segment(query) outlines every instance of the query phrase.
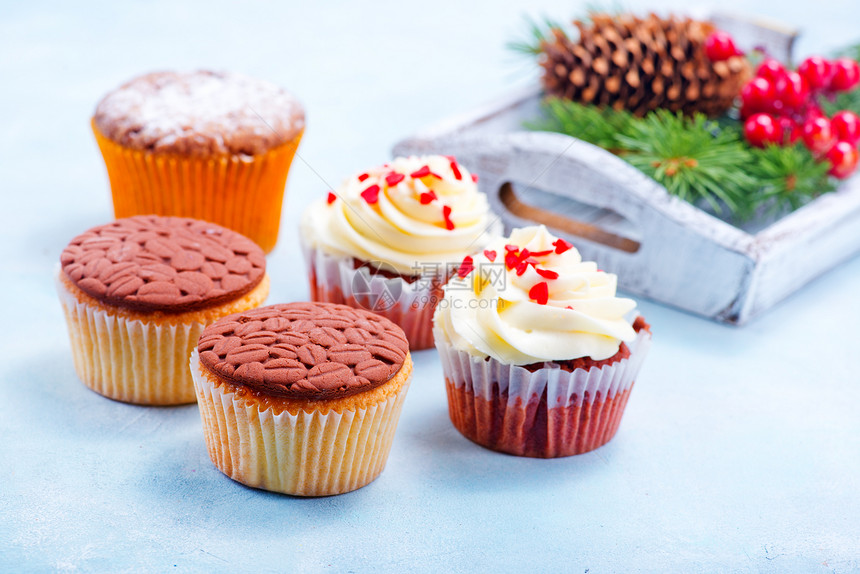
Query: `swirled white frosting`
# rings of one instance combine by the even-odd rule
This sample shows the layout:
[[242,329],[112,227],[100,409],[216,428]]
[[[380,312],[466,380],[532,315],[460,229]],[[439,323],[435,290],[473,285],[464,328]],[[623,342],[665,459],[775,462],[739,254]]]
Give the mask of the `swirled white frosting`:
[[[541,225],[514,230],[509,238],[492,242],[484,252],[473,257],[474,269],[463,277],[456,276],[446,285],[444,299],[437,308],[434,318],[435,324],[455,347],[478,356],[490,356],[506,364],[525,364],[589,357],[595,360],[605,359],[617,354],[621,341],[632,341],[637,335],[626,317],[635,307],[635,302],[629,299],[616,297],[616,276],[599,270],[594,262],[583,262],[577,250],[552,235]],[[523,247],[532,254],[524,265],[509,266],[523,254]],[[506,254],[514,255],[506,266]],[[462,275],[470,269],[463,266]]]
[[[366,261],[379,262],[403,275],[416,275],[432,266],[439,266],[443,272],[445,264],[457,262],[470,253],[482,249],[493,236],[492,230],[497,229],[485,195],[479,191],[470,173],[451,158],[443,156],[397,158],[388,164],[353,175],[335,193],[310,205],[301,218],[301,232],[305,241],[332,254],[351,256]],[[428,171],[427,175],[411,176]],[[374,193],[374,186],[378,186],[378,193]]]

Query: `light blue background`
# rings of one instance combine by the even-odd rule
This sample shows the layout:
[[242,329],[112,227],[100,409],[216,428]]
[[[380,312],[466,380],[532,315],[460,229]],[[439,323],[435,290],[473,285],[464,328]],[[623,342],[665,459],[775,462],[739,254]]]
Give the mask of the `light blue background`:
[[[389,571],[740,572],[860,572],[860,376],[858,372],[860,261],[857,257],[817,280],[745,328],[726,327],[643,300],[640,309],[653,325],[655,341],[616,439],[594,453],[560,460],[519,459],[483,450],[460,436],[448,421],[441,371],[435,351],[415,353],[416,373],[386,470],[376,482],[352,494],[322,499],[297,499],[249,489],[219,474],[207,457],[197,407],[143,408],[113,402],[88,391],[76,378],[52,275],[59,253],[71,237],[112,217],[106,174],[87,122],[101,95],[136,74],[156,69],[209,67],[239,71],[277,82],[299,94],[308,110],[308,130],[290,178],[280,245],[269,258],[273,303],[308,298],[296,237],[297,216],[308,203],[355,170],[387,160],[392,143],[428,124],[535,80],[534,66],[506,51],[503,44],[520,33],[522,13],[564,16],[578,12],[575,2],[544,0],[518,4],[437,2],[181,4],[166,2],[0,4],[0,184],[5,214],[0,230],[2,329],[0,333],[0,571],[234,571],[381,572]],[[805,28],[796,53],[825,52],[860,38],[857,2],[778,2],[725,0],[719,6]],[[684,7],[685,2],[626,2],[640,12],[651,7]]]

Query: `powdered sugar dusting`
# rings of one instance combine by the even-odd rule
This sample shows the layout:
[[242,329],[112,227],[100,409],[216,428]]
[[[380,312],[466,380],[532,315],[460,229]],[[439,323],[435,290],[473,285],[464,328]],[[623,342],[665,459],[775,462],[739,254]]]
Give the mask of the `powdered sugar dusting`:
[[97,107],[94,119],[97,127],[108,138],[128,147],[150,151],[191,155],[233,154],[255,155],[291,140],[304,128],[304,110],[293,95],[273,84],[238,74],[198,71],[190,73],[158,72],[138,77],[107,95]]

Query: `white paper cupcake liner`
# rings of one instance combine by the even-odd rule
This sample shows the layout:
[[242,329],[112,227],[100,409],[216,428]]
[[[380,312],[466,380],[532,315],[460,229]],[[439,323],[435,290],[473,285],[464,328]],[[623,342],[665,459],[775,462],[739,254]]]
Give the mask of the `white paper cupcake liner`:
[[261,412],[258,405],[244,400],[228,390],[225,385],[217,386],[202,374],[198,354],[195,348],[191,355],[190,364],[202,420],[205,440],[210,457],[217,468],[232,479],[252,487],[299,496],[323,496],[349,492],[372,482],[382,471],[386,463],[410,380],[406,380],[399,391],[378,404],[362,409],[326,412],[300,410],[294,415],[287,410],[275,415],[270,407]]
[[[390,278],[374,273],[367,267],[354,268],[353,257],[333,255],[310,245],[302,238],[302,249],[310,271],[311,300],[344,304],[372,311],[389,319],[403,329],[413,351],[433,347],[433,326],[432,319],[438,302],[443,295],[441,287],[446,281],[446,277],[438,276],[412,283],[400,278]],[[361,292],[356,292],[355,285],[361,286]]]
[[521,366],[504,364],[492,358],[486,359],[455,348],[442,330],[437,328],[435,332],[436,345],[443,366],[452,422],[466,437],[488,448],[525,456],[548,457],[565,456],[590,451],[609,441],[617,430],[630,391],[650,345],[650,333],[642,328],[632,343],[628,344],[630,356],[614,363],[597,368],[570,371],[551,366],[531,371]]
[[186,358],[196,344],[204,326],[198,323],[182,324],[153,324],[108,313],[79,301],[67,290],[58,273],[56,277],[57,288],[68,326],[75,369],[82,382],[95,392],[115,400],[146,405],[170,405],[195,402],[194,388],[187,366]]

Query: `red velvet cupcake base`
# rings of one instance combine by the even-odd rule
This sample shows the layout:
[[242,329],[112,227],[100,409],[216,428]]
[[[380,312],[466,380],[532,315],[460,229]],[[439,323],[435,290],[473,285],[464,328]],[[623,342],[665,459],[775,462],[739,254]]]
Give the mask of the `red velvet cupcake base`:
[[[417,283],[413,277],[408,278],[381,272],[372,272],[366,267],[355,267],[353,259],[330,255],[319,249],[303,246],[309,269],[310,300],[343,304],[371,311],[389,319],[403,329],[413,351],[432,348],[434,344],[433,325],[432,318],[438,302],[443,296],[442,281],[434,278]],[[358,274],[365,274],[365,279],[357,283],[365,288],[360,294],[353,289]]]
[[480,445],[497,451],[520,456],[543,458],[563,457],[589,452],[609,442],[616,434],[632,387],[606,400],[598,393],[593,402],[586,394],[581,403],[575,406],[547,408],[546,392],[541,397],[526,404],[517,396],[511,404],[506,393],[498,393],[498,386],[492,400],[488,401],[468,391],[463,387],[458,388],[446,378],[446,386],[450,419],[456,428],[467,438]]
[[454,347],[443,329],[435,329],[435,342],[443,367],[451,422],[462,434],[474,442],[489,449],[520,456],[551,458],[585,453],[604,445],[616,435],[632,388],[650,344],[650,327],[640,318],[632,325],[638,334],[635,339],[622,345],[617,354],[608,359],[574,368],[562,363],[547,362],[540,365],[513,365],[503,363],[493,358],[478,356]]

